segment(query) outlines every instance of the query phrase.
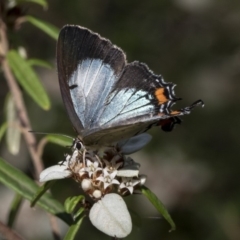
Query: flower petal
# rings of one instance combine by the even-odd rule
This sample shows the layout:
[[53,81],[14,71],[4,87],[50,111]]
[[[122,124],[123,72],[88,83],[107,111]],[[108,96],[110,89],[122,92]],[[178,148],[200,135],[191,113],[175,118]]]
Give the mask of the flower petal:
[[124,164],[125,164],[125,166],[117,171],[117,176],[122,177],[138,177],[139,172],[140,164],[139,164],[135,162],[130,158],[127,158]]
[[111,183],[112,184],[120,184],[120,182],[118,180],[114,179],[113,179]]
[[110,178],[113,179],[114,179],[117,174],[117,172],[119,171],[115,170],[113,172],[109,174]]
[[133,186],[131,186],[127,187],[127,188],[132,195],[133,192],[133,188],[134,190]]
[[100,177],[97,178],[95,179],[101,182],[104,182],[105,180],[106,179],[102,176],[98,176]]
[[47,168],[40,173],[39,181],[41,182],[45,182],[51,180],[57,179],[61,179],[66,178],[71,176],[71,171],[67,170],[67,167],[63,165],[55,165],[48,168]]
[[121,169],[117,171],[117,176],[120,177],[137,177],[139,173],[139,170],[131,169]]
[[90,211],[89,218],[93,225],[98,229],[108,235],[114,237],[119,238],[123,238],[130,234],[132,228],[132,224],[131,217],[129,213],[126,205],[123,199],[120,195],[113,193],[106,195],[100,200],[94,204]]

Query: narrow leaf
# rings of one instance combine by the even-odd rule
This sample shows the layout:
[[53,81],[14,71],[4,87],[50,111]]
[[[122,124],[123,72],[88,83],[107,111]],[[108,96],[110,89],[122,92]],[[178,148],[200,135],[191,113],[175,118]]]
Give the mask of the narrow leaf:
[[46,0],[17,0],[18,3],[25,2],[30,2],[38,4],[42,6],[46,9],[48,6],[48,4]]
[[41,83],[35,72],[29,65],[26,60],[21,57],[15,50],[10,50],[7,56],[7,58],[10,66],[15,76],[21,85],[37,104],[45,110],[48,110],[50,107],[50,102],[48,96]]
[[53,67],[53,65],[45,61],[38,59],[28,59],[27,62],[29,65],[30,66],[37,66],[44,67],[50,69],[54,68]]
[[64,239],[65,240],[74,240],[77,233],[78,232],[81,225],[85,216],[81,216],[83,217],[80,217],[76,220],[74,224],[72,224],[68,230],[68,231],[65,236]]
[[72,146],[73,138],[68,136],[57,134],[48,134],[46,137],[49,143],[50,142],[64,147],[68,146]]
[[[36,183],[27,176],[22,172],[9,164],[1,158],[0,159],[0,182],[1,182],[8,187],[26,199],[30,201],[31,201],[34,195],[39,189],[39,188]],[[49,193],[45,193],[37,203],[38,207],[39,206],[48,212],[58,217],[68,224],[71,225],[73,221],[71,216],[65,212],[63,205],[58,201],[52,197]]]
[[7,97],[5,105],[5,110],[7,123],[8,129],[7,127],[6,138],[7,146],[10,153],[14,155],[17,155],[19,151],[20,147],[21,136],[21,132],[19,128],[19,124],[15,106],[12,96],[9,94]]
[[163,204],[151,190],[144,186],[142,186],[141,190],[142,192],[154,206],[161,214],[169,223],[171,226],[170,232],[171,231],[172,231],[176,229],[176,228],[175,224],[167,210]]
[[44,21],[31,16],[26,16],[25,18],[32,24],[40,29],[51,37],[56,40],[58,39],[59,31],[59,29],[53,25],[48,23]]
[[18,194],[16,194],[11,205],[10,211],[8,217],[8,223],[7,225],[11,228],[12,228],[17,215],[21,206],[22,200],[22,196]]
[[84,196],[80,195],[81,196],[76,196],[67,198],[64,203],[64,207],[67,213],[73,213],[78,204],[84,199]]
[[49,181],[47,182],[40,187],[33,197],[32,202],[31,200],[31,205],[29,206],[34,207],[37,202],[44,194],[49,189],[53,186],[56,181]]
[[74,219],[78,219],[80,216],[85,210],[85,209],[86,208],[82,207],[78,209],[76,213],[74,213],[73,217]]
[[5,133],[7,129],[7,124],[5,121],[0,127],[0,141],[1,141],[3,136]]

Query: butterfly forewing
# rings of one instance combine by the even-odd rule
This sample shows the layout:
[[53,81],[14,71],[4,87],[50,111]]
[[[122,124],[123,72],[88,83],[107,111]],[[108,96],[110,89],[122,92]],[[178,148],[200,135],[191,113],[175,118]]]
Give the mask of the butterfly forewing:
[[103,109],[106,98],[112,89],[112,87],[125,66],[125,54],[108,40],[102,38],[97,34],[93,33],[88,29],[77,26],[65,26],[61,31],[59,36],[57,48],[58,72],[61,91],[64,103],[74,127],[80,135],[92,128],[97,124],[96,119]]

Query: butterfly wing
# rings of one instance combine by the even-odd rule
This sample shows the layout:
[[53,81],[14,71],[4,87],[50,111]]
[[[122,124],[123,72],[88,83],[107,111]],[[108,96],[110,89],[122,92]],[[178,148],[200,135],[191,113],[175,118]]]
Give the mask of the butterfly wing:
[[111,92],[106,99],[106,102],[102,112],[96,119],[96,128],[89,129],[84,141],[93,143],[96,145],[116,141],[140,134],[148,130],[154,126],[161,126],[164,131],[171,131],[176,123],[178,124],[182,121],[177,117],[187,114],[189,114],[194,107],[203,103],[199,100],[189,106],[179,110],[171,110],[171,108],[179,98],[176,98],[174,91],[175,84],[171,83],[166,83],[163,79],[161,75],[155,75],[144,63],[134,62],[126,65],[120,77],[115,83]]
[[175,85],[171,83],[166,83],[160,75],[156,75],[143,63],[135,62],[127,64],[123,51],[114,45],[108,40],[103,38],[87,29],[79,26],[65,26],[60,33],[57,48],[57,58],[59,79],[61,91],[64,103],[73,124],[75,128],[86,145],[90,146],[95,145],[104,145],[124,139],[128,138],[146,131],[154,125],[161,125],[164,130],[171,130],[174,123],[179,123],[178,116],[190,113],[191,109],[200,102],[180,110],[176,111],[171,110],[172,105],[179,99],[175,97],[174,90]]
[[103,107],[106,98],[112,89],[113,84],[118,78],[122,71],[126,63],[125,56],[122,50],[112,44],[109,40],[105,39],[85,28],[78,26],[71,26],[67,25],[61,30],[57,45],[57,59],[59,82],[62,96],[66,109],[74,127],[80,135],[92,128],[95,121],[95,117]]

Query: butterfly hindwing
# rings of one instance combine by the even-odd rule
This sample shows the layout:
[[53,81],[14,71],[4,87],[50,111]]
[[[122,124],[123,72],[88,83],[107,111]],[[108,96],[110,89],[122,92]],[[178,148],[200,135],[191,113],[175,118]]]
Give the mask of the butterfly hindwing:
[[[174,84],[164,82],[164,81],[161,75],[154,75],[148,68],[144,63],[134,62],[127,65],[119,79],[116,83],[111,93],[108,98],[107,104],[104,111],[102,115],[101,114],[102,125],[110,125],[108,126],[122,125],[118,123],[131,123],[137,119],[141,122],[142,121],[146,122],[146,118],[150,120],[152,118],[158,116],[159,113],[169,114],[169,109],[178,98],[175,97],[173,87],[174,89]],[[119,110],[117,111],[110,111],[114,108]]]

